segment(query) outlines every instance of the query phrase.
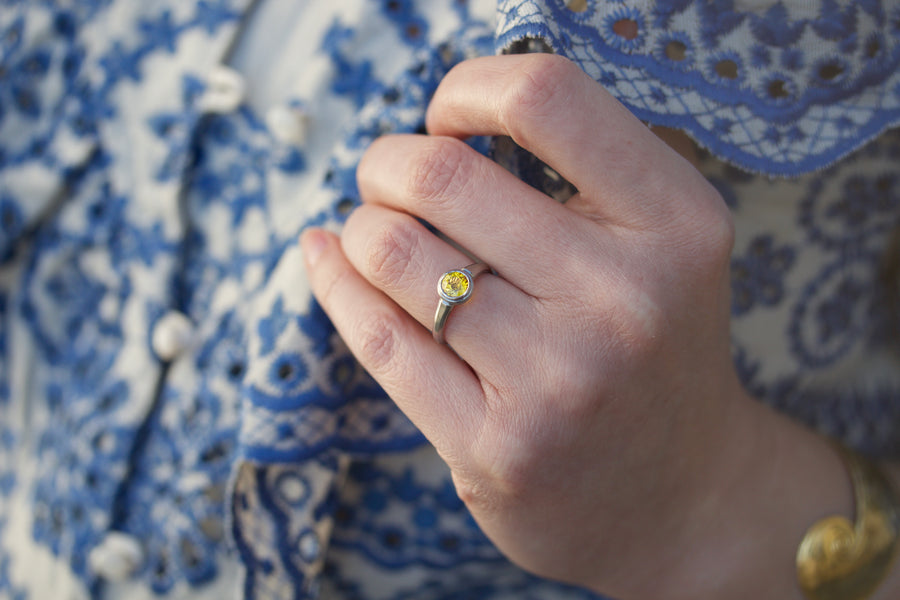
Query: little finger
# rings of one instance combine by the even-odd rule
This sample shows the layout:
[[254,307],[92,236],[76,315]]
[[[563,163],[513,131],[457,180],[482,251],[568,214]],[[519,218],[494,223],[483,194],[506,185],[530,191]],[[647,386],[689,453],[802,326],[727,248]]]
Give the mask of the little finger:
[[478,421],[483,412],[483,392],[478,379],[465,363],[448,348],[434,343],[429,332],[423,329],[403,310],[359,275],[342,253],[337,236],[321,230],[307,230],[301,238],[311,286],[314,294],[353,354],[453,467],[453,457],[462,457],[472,441],[472,434],[479,429]]

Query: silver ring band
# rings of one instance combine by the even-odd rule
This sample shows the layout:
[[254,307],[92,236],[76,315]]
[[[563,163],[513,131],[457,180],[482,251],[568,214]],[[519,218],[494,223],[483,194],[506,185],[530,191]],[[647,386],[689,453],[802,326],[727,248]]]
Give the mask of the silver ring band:
[[477,262],[462,268],[448,271],[442,275],[438,282],[437,289],[440,300],[435,313],[433,332],[433,339],[441,345],[445,343],[444,331],[450,312],[454,306],[464,303],[470,299],[474,289],[474,279],[479,275],[489,270],[488,265],[482,262]]

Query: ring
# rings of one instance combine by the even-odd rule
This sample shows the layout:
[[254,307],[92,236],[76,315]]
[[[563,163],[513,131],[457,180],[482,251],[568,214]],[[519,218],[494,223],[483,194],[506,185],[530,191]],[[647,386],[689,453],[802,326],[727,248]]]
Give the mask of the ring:
[[438,282],[437,289],[440,300],[435,314],[433,332],[433,339],[440,344],[444,344],[445,340],[443,332],[451,310],[455,306],[464,303],[470,299],[473,292],[474,279],[479,275],[490,269],[484,262],[477,262],[460,269],[456,269],[448,271],[442,275]]

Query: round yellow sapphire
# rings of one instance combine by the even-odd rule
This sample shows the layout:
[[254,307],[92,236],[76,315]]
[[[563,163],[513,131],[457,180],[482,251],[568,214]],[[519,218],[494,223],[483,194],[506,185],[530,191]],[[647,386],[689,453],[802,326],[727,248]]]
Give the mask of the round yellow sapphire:
[[461,298],[468,292],[470,283],[466,274],[460,271],[449,271],[442,276],[440,283],[440,287],[446,297],[451,298]]

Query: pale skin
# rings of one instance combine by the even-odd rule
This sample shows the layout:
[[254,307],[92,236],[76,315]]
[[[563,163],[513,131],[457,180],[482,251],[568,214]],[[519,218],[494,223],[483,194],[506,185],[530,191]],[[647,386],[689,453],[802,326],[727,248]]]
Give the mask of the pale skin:
[[[450,468],[457,490],[485,532],[512,561],[537,574],[584,586],[621,599],[803,599],[794,574],[794,554],[804,531],[817,519],[834,513],[853,517],[853,496],[843,464],[825,440],[762,406],[743,390],[732,366],[729,344],[729,260],[733,238],[732,218],[719,195],[689,163],[571,63],[550,55],[479,58],[456,67],[442,82],[426,114],[429,135],[387,136],[373,143],[357,169],[363,205],[350,216],[340,237],[321,230],[307,230],[301,239],[313,291],[353,353],[430,440]],[[573,182],[580,193],[561,206],[460,142],[471,135],[509,135]],[[424,218],[497,271],[477,278],[473,300],[453,310],[445,332],[449,347],[435,344],[430,333],[437,301],[435,285],[441,273],[473,261],[429,232],[413,218]],[[874,598],[900,595],[900,577],[895,570]]]

